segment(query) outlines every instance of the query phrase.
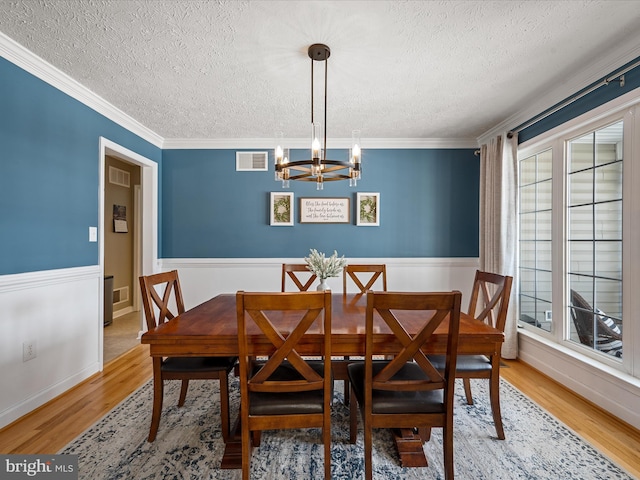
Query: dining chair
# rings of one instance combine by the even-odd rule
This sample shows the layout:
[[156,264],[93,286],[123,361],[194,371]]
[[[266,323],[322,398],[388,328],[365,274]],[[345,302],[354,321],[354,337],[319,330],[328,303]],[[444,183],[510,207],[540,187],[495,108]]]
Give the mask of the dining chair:
[[[445,479],[450,480],[454,479],[453,450],[453,406],[455,374],[460,314],[461,292],[438,293],[404,292],[367,292],[367,299],[364,362],[352,363],[347,367],[353,396],[350,407],[350,442],[355,443],[357,435],[357,411],[359,406],[363,422],[365,459],[365,479],[372,480],[372,428],[420,429],[422,442],[429,438],[431,427],[442,427],[445,473]],[[429,342],[434,331],[448,318],[445,370],[441,372],[434,367],[423,350],[425,344]],[[394,357],[386,360],[374,360],[375,347],[380,348],[382,344],[373,338],[384,325],[392,332],[384,345],[386,352],[394,353]],[[413,337],[408,334],[404,325],[417,319],[422,327]]]
[[[358,289],[360,294],[364,294],[373,288],[377,280],[379,286],[381,282],[382,291],[387,291],[386,264],[349,264],[343,268],[343,294],[346,295],[348,287],[348,279],[351,279]],[[344,381],[344,401],[345,405],[349,405],[350,397],[350,391],[348,377],[346,368],[349,363],[350,357],[346,356],[341,360],[334,360],[335,379]]]
[[[229,436],[229,412],[228,375],[236,363],[238,357],[153,357],[154,398],[150,431],[148,441],[153,443],[157,434],[162,409],[165,380],[182,380],[178,404],[179,408],[184,404],[190,379],[218,379],[220,386],[221,423],[222,436],[226,443]],[[183,313],[185,309],[177,270],[139,277],[147,328],[151,330],[163,323]],[[161,290],[160,295],[157,288]]]
[[309,270],[306,264],[289,264],[283,263],[282,266],[281,292],[285,292],[288,278],[295,284],[299,291],[307,291],[316,279],[317,277],[314,273]]
[[[258,293],[238,291],[236,297],[236,304],[238,325],[239,369],[241,399],[240,414],[242,454],[242,480],[249,480],[252,438],[260,438],[253,434],[264,430],[308,428],[321,428],[324,447],[324,479],[331,478],[331,453],[330,406],[332,394],[331,363],[331,291],[318,292]],[[304,353],[321,356],[323,360],[311,360],[301,355],[297,349],[303,340],[308,340],[305,334],[314,324],[316,332],[312,337],[315,347]]]
[[[469,315],[499,330],[504,332],[512,284],[512,277],[476,270],[468,311]],[[456,378],[461,378],[463,382],[467,404],[473,405],[473,398],[471,390],[471,379],[489,379],[489,395],[496,432],[499,439],[503,440],[505,436],[501,417],[500,402],[500,370],[501,356],[499,352],[496,354],[488,357],[484,355],[459,355],[456,370]],[[439,369],[444,369],[444,358],[440,356],[430,356],[433,363]]]
[[343,293],[347,294],[348,281],[349,277],[357,287],[360,293],[363,294],[372,289],[378,279],[381,278],[383,292],[387,290],[386,264],[349,264],[343,268]]

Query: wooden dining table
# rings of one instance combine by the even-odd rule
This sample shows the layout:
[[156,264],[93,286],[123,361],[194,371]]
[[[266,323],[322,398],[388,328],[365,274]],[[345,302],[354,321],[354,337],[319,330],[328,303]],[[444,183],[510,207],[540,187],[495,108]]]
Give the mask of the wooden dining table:
[[[149,345],[151,357],[200,356],[237,356],[239,352],[235,294],[220,294],[143,334],[140,342]],[[332,294],[332,306],[331,347],[333,356],[363,356],[365,348],[365,326],[366,294]],[[458,354],[499,355],[504,338],[502,332],[462,312],[460,320]],[[404,431],[395,435],[402,466],[426,466],[421,439],[417,433]],[[376,328],[374,340],[375,354],[383,355],[396,353],[398,347],[395,335],[381,321]],[[239,435],[232,435],[227,442],[220,468],[241,468],[241,445]],[[446,319],[434,332],[425,348],[428,353],[443,354],[446,350],[448,323]],[[317,355],[323,336],[319,326],[310,328],[298,350],[300,354]],[[416,333],[424,322],[424,318],[410,316],[402,320],[409,334]],[[336,379],[346,378],[346,362],[336,362],[334,375]],[[254,341],[260,342],[261,332],[248,330],[248,335],[255,335]]]

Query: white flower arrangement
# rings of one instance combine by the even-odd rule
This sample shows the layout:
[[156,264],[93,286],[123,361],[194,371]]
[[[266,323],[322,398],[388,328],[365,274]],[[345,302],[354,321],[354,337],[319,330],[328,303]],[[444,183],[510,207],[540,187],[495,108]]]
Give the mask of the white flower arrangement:
[[320,253],[315,249],[310,249],[310,256],[303,258],[307,264],[307,268],[317,276],[322,281],[330,277],[338,277],[347,263],[343,256],[339,258],[336,250],[329,258],[325,258],[325,253]]

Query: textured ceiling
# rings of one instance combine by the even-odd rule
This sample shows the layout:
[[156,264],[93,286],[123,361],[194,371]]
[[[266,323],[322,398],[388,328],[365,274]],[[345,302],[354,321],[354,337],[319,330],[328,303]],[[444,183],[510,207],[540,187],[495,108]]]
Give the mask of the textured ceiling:
[[325,43],[332,49],[329,61],[328,137],[350,138],[352,129],[359,128],[364,138],[477,138],[506,119],[530,108],[550,91],[570,81],[579,82],[578,75],[603,59],[621,59],[640,45],[640,3],[636,1],[134,1],[84,0],[0,1],[0,31],[63,72],[165,139],[208,139],[271,138],[278,129],[291,138],[306,138],[310,130],[310,61],[306,48],[312,43]]

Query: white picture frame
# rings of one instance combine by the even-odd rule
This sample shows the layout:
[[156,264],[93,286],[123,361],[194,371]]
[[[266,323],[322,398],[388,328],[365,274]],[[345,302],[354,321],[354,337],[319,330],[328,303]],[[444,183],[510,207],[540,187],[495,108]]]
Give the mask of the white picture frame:
[[376,192],[357,192],[356,213],[356,226],[380,226],[380,193]]
[[350,197],[301,197],[299,207],[300,217],[299,221],[301,224],[306,223],[345,224],[351,223],[350,214]]
[[294,226],[294,192],[270,192],[270,226]]

